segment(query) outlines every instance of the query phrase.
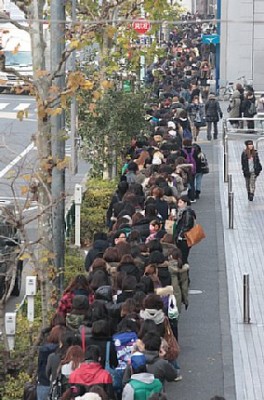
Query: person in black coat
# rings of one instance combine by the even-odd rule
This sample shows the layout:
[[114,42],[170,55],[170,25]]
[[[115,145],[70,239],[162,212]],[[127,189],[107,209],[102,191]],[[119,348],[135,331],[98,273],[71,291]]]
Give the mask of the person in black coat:
[[99,232],[94,234],[94,240],[92,245],[90,249],[89,249],[85,259],[85,267],[86,271],[89,271],[89,269],[95,259],[99,257],[102,257],[105,250],[109,247],[109,243],[107,239],[107,235],[103,232]]
[[190,202],[188,196],[182,195],[178,201],[178,211],[176,220],[173,227],[173,237],[177,247],[181,250],[182,254],[182,263],[183,265],[188,263],[188,258],[190,249],[188,246],[187,241],[184,234],[188,231],[194,226],[196,217],[195,213],[190,207]]
[[249,201],[253,201],[254,196],[256,179],[262,170],[262,168],[258,155],[257,151],[254,149],[254,145],[252,140],[246,140],[245,143],[246,147],[244,151],[242,152],[241,159],[242,170],[245,178],[247,192],[248,194],[248,199]]
[[[241,110],[244,117],[253,118],[257,114],[257,110],[255,105],[256,101],[256,99],[254,93],[250,91],[248,91],[243,102],[242,101]],[[247,126],[249,130],[254,130],[254,121],[252,120],[248,120],[247,122]],[[254,132],[250,132],[248,133],[252,133]]]
[[111,337],[111,330],[110,326],[109,321],[105,320],[98,320],[93,323],[92,328],[92,336],[86,342],[86,346],[88,347],[92,345],[97,345],[100,349],[100,363],[104,369],[105,365],[106,355],[106,347],[108,342],[110,341],[110,368],[116,368],[118,364],[117,355],[115,347]]
[[205,107],[205,113],[207,125],[207,139],[210,140],[212,139],[211,133],[212,127],[212,123],[214,127],[214,139],[217,139],[218,133],[218,129],[217,122],[218,124],[220,118],[222,118],[223,114],[218,101],[216,99],[214,94],[210,94],[209,96],[209,100],[206,102]]

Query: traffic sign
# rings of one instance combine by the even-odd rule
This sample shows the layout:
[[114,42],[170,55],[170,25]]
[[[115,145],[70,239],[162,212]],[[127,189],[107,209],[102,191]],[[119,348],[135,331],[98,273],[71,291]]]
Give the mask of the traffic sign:
[[138,18],[137,20],[133,21],[132,27],[138,34],[142,35],[146,33],[151,27],[151,25],[149,21],[143,18]]
[[217,34],[213,34],[211,35],[202,35],[202,43],[207,44],[213,44],[215,45],[220,43],[220,36]]

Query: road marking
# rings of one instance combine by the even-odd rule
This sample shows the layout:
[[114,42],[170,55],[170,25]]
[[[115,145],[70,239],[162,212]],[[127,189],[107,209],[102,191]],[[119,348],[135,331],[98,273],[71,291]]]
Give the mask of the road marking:
[[19,111],[23,110],[28,109],[31,104],[32,103],[20,103],[16,108],[15,106],[14,111]]
[[204,292],[201,290],[190,289],[188,292],[190,295],[202,294]]
[[2,110],[6,108],[10,103],[0,103],[0,110]]
[[[17,117],[17,113],[11,112],[5,112],[4,110],[4,112],[0,114],[1,116],[1,120],[4,119],[15,119],[19,122],[21,122]],[[28,118],[24,117],[23,121],[31,122],[35,122],[38,120],[35,118],[36,119],[32,118]]]
[[26,148],[13,160],[3,169],[0,172],[0,178],[4,177],[7,173],[8,172],[22,159],[34,148],[34,144],[33,142],[29,144],[27,148]]

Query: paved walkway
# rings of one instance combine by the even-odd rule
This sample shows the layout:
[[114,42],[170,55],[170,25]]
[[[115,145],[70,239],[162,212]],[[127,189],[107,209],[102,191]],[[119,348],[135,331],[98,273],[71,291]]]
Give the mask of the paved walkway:
[[[228,188],[223,178],[223,168],[219,169],[220,177],[219,181],[224,233],[224,240],[228,289],[231,333],[233,349],[233,358],[237,396],[237,400],[260,400],[264,398],[264,296],[263,273],[264,249],[264,173],[262,172],[257,180],[255,197],[253,202],[248,202],[244,178],[241,171],[240,159],[245,139],[240,137],[228,141],[229,155],[229,173],[232,174],[234,198],[234,229],[228,229],[228,209],[227,205],[228,193]],[[251,324],[243,324],[243,273],[248,273],[250,281],[250,310]],[[223,145],[219,142],[214,149],[218,152],[219,165],[223,166]],[[264,142],[259,143],[259,155],[264,168]]]

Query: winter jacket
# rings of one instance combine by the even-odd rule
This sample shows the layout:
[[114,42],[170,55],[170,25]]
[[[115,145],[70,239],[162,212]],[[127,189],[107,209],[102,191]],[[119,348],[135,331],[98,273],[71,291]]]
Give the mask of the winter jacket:
[[173,228],[173,236],[176,243],[179,240],[185,239],[184,234],[186,232],[190,230],[194,225],[196,216],[194,211],[189,207],[187,207],[183,212],[179,220],[176,220],[174,225]]
[[145,352],[144,352],[147,362],[147,371],[155,376],[155,378],[159,379],[163,385],[165,381],[171,382],[174,381],[177,377],[177,372],[175,368],[168,361],[163,359],[159,357],[159,352],[157,351],[151,351],[145,350]]
[[95,259],[100,256],[102,257],[105,250],[109,247],[109,243],[105,240],[96,240],[93,244],[92,248],[89,250],[85,260],[85,267],[86,271],[89,271],[89,269]]
[[222,112],[218,101],[214,98],[210,99],[209,99],[205,105],[205,111],[206,121],[209,122],[218,122],[220,117],[221,119],[222,117]]
[[189,303],[188,298],[188,274],[189,266],[188,264],[184,264],[181,269],[178,267],[178,263],[177,260],[170,260],[169,263],[169,271],[171,275],[172,284],[173,288],[173,293],[176,298],[177,306],[179,312],[181,312],[181,304],[183,303],[187,309]]
[[[243,151],[241,156],[241,160],[242,170],[245,178],[249,177],[250,175],[249,169],[248,158],[246,152],[247,151]],[[255,154],[253,158],[254,168],[254,172],[256,176],[258,176],[262,170],[262,166],[259,159],[257,151],[255,149]]]
[[111,341],[110,342],[110,358],[109,363],[110,361],[110,367],[115,368],[117,367],[118,363],[116,351],[114,344],[112,343],[111,338],[102,337],[98,337],[92,336],[86,341],[86,346],[95,345],[99,347],[100,349],[101,360],[100,363],[103,369],[105,365],[106,353],[107,342]]
[[40,345],[38,356],[38,365],[37,369],[38,383],[43,386],[50,386],[50,380],[48,376],[47,378],[46,372],[46,368],[49,355],[55,352],[59,345],[51,343],[48,343],[41,346]]
[[[247,117],[252,118],[257,114],[257,110],[255,106],[254,108],[256,101],[255,96],[252,96],[252,98],[246,98],[242,103],[241,108],[241,112],[242,112],[244,117]],[[251,114],[250,110],[252,104],[254,105],[253,108],[254,112],[252,113]]]
[[87,361],[82,363],[79,367],[71,373],[69,379],[69,383],[73,386],[77,386],[81,385],[82,386],[89,387],[94,385],[98,385],[102,387],[108,395],[110,399],[115,399],[112,385],[112,378],[109,372],[103,369],[100,363]]
[[235,90],[231,98],[229,105],[229,118],[239,118],[240,116],[241,97],[241,95],[239,91],[237,90]]
[[152,394],[156,393],[160,393],[162,390],[162,386],[161,382],[157,379],[155,379],[154,375],[149,373],[141,373],[139,374],[133,374],[130,381],[125,386],[122,395],[122,400],[147,400]]
[[127,263],[128,264],[123,264],[118,266],[117,271],[120,272],[125,272],[127,275],[131,275],[136,277],[136,278],[139,283],[140,277],[140,272],[138,268],[135,264],[131,264]]

